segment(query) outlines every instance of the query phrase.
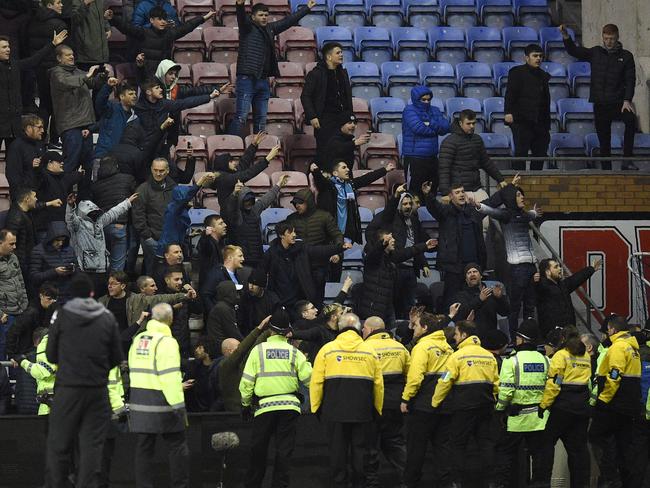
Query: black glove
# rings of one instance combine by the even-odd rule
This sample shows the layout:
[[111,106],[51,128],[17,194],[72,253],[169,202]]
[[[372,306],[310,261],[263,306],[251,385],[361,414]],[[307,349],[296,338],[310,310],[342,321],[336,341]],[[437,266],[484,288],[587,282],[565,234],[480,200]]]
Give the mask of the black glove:
[[243,421],[248,423],[252,421],[254,417],[254,412],[252,406],[242,406],[241,411],[241,416]]
[[603,401],[599,399],[598,398],[596,402],[595,409],[598,411],[602,411],[607,410],[608,406],[608,404]]
[[26,355],[22,354],[19,354],[15,355],[12,358],[19,366],[23,360],[27,359]]
[[538,410],[537,414],[540,419],[542,419],[544,418],[544,414],[546,410],[540,406],[538,406]]

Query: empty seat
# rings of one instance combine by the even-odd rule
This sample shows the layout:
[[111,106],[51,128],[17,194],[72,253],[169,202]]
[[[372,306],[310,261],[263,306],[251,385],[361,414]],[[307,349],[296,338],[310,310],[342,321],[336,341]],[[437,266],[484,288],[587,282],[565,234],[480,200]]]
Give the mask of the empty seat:
[[355,47],[357,52],[357,56],[363,61],[368,62],[373,62],[379,66],[384,62],[391,60],[393,51],[390,36],[388,29],[380,27],[356,27],[354,30]]
[[219,134],[221,135],[208,136],[207,141],[207,147],[210,160],[213,160],[215,154],[229,153],[233,156],[238,157],[242,155],[244,151],[244,143],[241,137],[234,135]]
[[401,62],[386,62],[381,64],[381,70],[382,82],[384,86],[385,92],[388,96],[394,97],[398,97],[405,101],[410,100],[410,94],[411,88],[419,84],[419,77],[415,63]]
[[505,27],[502,32],[504,46],[507,56],[513,61],[520,63],[524,62],[524,49],[527,45],[532,43],[537,44],[539,41],[537,31],[529,27]]
[[501,30],[496,28],[482,27],[472,27],[467,30],[467,45],[470,55],[474,61],[492,64],[504,61],[504,52],[501,34]]
[[[540,30],[540,42],[546,57],[549,61],[556,62],[568,65],[577,60],[569,55],[564,46],[562,35],[558,28],[554,27],[545,27]],[[575,39],[575,34],[573,30],[567,29],[568,32],[571,38]]]
[[388,28],[401,27],[403,20],[403,14],[400,0],[366,0],[367,16],[371,25]]
[[482,132],[484,128],[484,124],[481,103],[478,99],[463,97],[454,97],[456,98],[451,98],[446,101],[446,112],[449,119],[453,121],[461,111],[466,109],[474,111],[477,116],[476,133]]
[[[307,15],[300,20],[299,24],[301,27],[313,30],[319,27],[328,25],[329,19],[329,13],[327,4],[324,2],[314,6]],[[291,11],[296,12],[300,8],[307,5],[308,0],[290,0]]]
[[593,108],[593,104],[584,99],[572,98],[557,100],[558,111],[561,124],[565,131],[583,136],[589,133],[595,132]]
[[547,0],[514,0],[514,8],[516,17],[518,23],[524,26],[533,28],[538,30],[551,24],[551,18]]
[[203,16],[214,9],[214,0],[177,0],[176,5],[179,17],[183,22],[199,16]]
[[410,26],[426,29],[440,25],[440,14],[437,0],[404,0],[403,4],[406,21]]
[[279,136],[290,135],[294,133],[296,126],[294,111],[292,100],[288,100],[280,98],[270,98],[268,105],[267,122],[265,130],[270,134]]
[[590,93],[591,75],[591,64],[588,62],[573,62],[568,65],[568,77],[573,96],[581,98],[589,98]]
[[217,111],[215,102],[212,101],[208,103],[182,112],[182,120],[184,131],[189,134],[198,136],[202,135],[207,136],[216,134],[217,128]]
[[505,114],[504,107],[504,98],[500,97],[490,97],[483,100],[483,113],[486,126],[491,132],[503,134],[509,133],[509,129],[505,130],[504,118]]
[[566,68],[563,64],[552,62],[543,62],[541,66],[542,69],[551,75],[549,82],[549,88],[552,101],[553,100],[558,100],[562,98],[568,98],[570,95],[570,90],[567,81],[567,72]]
[[270,177],[267,173],[263,172],[250,179],[245,182],[246,186],[251,189],[254,193],[259,194],[264,193],[269,190],[271,186],[271,182]]
[[307,172],[310,164],[314,160],[316,153],[316,140],[313,135],[301,134],[295,134],[286,137],[285,142],[288,165],[289,165],[288,169],[295,171]]
[[203,61],[205,56],[205,44],[202,35],[202,29],[196,29],[183,37],[175,41],[172,53],[172,59],[178,63],[196,64]]
[[299,189],[308,187],[308,180],[306,174],[301,172],[293,171],[282,171],[271,174],[271,184],[276,185],[281,177],[286,174],[289,178],[286,185],[282,188],[281,193],[285,194],[288,193],[294,193]]
[[435,98],[445,101],[449,98],[457,96],[456,76],[452,65],[448,63],[438,62],[428,62],[419,64],[420,83],[430,88]]
[[299,98],[304,85],[305,75],[302,64],[290,62],[279,62],[278,65],[280,76],[275,78],[273,82],[273,93],[275,97],[290,99],[295,99]]
[[515,66],[519,65],[519,63],[511,62],[504,62],[500,63],[493,64],[493,74],[496,90],[499,95],[504,96],[506,91],[508,75],[510,69]]
[[443,19],[446,24],[452,27],[457,27],[466,29],[475,25],[478,23],[476,13],[474,0],[439,0],[440,10]]
[[353,97],[358,97],[366,99],[380,97],[382,93],[382,84],[378,66],[374,63],[366,62],[351,62],[344,64],[344,68],[347,70],[350,81]]
[[204,40],[207,48],[207,56],[212,61],[227,64],[236,63],[238,55],[239,43],[239,32],[237,28],[233,27],[206,27],[203,31]]
[[405,102],[401,98],[383,97],[374,98],[369,101],[370,109],[374,126],[376,131],[395,135],[401,133],[401,125],[402,113],[405,106]]
[[191,66],[185,63],[183,64],[179,64],[181,68],[178,74],[178,79],[177,84],[182,85],[192,85],[193,83],[191,70]]
[[362,166],[369,169],[376,169],[380,167],[385,167],[388,163],[392,162],[398,165],[399,157],[395,136],[391,134],[372,133],[369,143],[361,147],[362,155]]
[[[270,152],[272,148],[279,144],[281,145],[281,148],[276,157],[271,162],[277,162],[279,167],[276,171],[281,171],[286,158],[285,153],[282,147],[282,142],[278,136],[267,134],[259,144],[255,153],[255,158],[260,158],[265,157]],[[256,136],[252,134],[244,138],[244,144],[246,148],[253,142]],[[270,175],[273,171],[267,173]]]
[[228,66],[224,64],[210,62],[210,63],[201,62],[199,63],[195,63],[192,68],[192,77],[194,86],[209,84],[222,84],[230,81],[230,75],[228,71]]
[[465,34],[463,29],[452,27],[434,27],[428,30],[429,43],[432,57],[441,62],[447,62],[455,66],[457,63],[465,61],[467,56]]
[[361,132],[365,132],[371,129],[373,125],[373,120],[370,109],[368,100],[361,98],[357,97],[353,97],[353,111],[357,119],[357,130]]
[[[549,148],[549,154],[554,157],[569,156],[585,156],[584,137],[579,135],[566,133],[551,133]],[[555,162],[556,166],[561,169],[582,169],[587,165],[583,162],[570,161],[564,161],[560,160]]]
[[386,203],[386,198],[385,194],[360,194],[357,198],[357,203],[359,206],[363,206],[373,211],[381,207],[384,207]]
[[477,0],[477,10],[481,24],[490,27],[500,29],[514,25],[515,21],[514,17],[514,13],[511,0]]
[[634,150],[637,155],[646,155],[650,154],[650,134],[636,133],[634,140]]
[[350,29],[344,27],[332,26],[327,26],[325,27],[320,27],[316,29],[316,37],[319,49],[321,49],[325,43],[332,42],[338,42],[343,46],[344,54],[344,61],[349,62],[354,60],[355,50],[352,32]]
[[190,144],[193,150],[194,157],[198,160],[204,160],[201,162],[205,163],[209,156],[205,138],[191,135],[183,135],[179,137],[175,150],[175,154],[177,158],[183,158],[187,156],[187,151]]
[[366,22],[365,7],[362,0],[329,0],[330,10],[330,16],[331,18],[337,26],[352,28],[363,26]]
[[309,28],[294,26],[279,34],[278,38],[282,55],[290,62],[296,62],[304,64],[316,61],[316,42],[313,31]]
[[475,98],[479,100],[494,96],[494,88],[492,72],[489,64],[474,62],[468,62],[466,63],[459,63],[456,67],[457,78],[460,91],[465,97]]
[[[596,133],[590,133],[585,136],[585,142],[586,154],[589,156],[600,156],[600,142]],[[612,133],[610,141],[611,147],[611,155],[623,155],[623,141],[621,137],[616,134]]]
[[287,208],[266,208],[260,215],[261,229],[265,243],[269,243],[275,236],[275,225],[280,222],[284,221],[294,211]]
[[394,51],[397,58],[401,61],[412,62],[417,64],[427,62],[429,57],[428,41],[426,31],[422,29],[413,27],[398,27],[391,30],[391,35]]
[[[487,152],[491,156],[502,156],[506,157],[512,155],[512,151],[510,147],[510,140],[508,136],[502,134],[488,133],[479,134],[483,141]],[[503,168],[504,164],[499,166]]]
[[236,0],[215,0],[215,9],[217,13],[218,21],[217,23],[220,23],[224,26],[231,26],[229,27],[237,26],[236,11]]

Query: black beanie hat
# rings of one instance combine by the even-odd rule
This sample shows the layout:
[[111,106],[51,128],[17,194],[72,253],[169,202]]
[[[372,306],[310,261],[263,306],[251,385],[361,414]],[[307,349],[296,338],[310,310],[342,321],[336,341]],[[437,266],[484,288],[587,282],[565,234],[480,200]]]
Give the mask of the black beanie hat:
[[255,268],[252,272],[248,280],[248,282],[259,287],[266,288],[267,284],[267,275],[266,271],[262,268]]

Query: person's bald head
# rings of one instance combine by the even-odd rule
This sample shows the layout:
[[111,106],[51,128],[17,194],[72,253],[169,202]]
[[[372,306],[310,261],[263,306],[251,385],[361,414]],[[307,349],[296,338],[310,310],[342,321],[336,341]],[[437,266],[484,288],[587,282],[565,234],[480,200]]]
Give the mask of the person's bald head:
[[221,346],[221,350],[224,357],[228,357],[239,347],[240,341],[234,338],[227,338],[222,342]]
[[361,327],[362,329],[361,323],[359,318],[356,314],[348,312],[343,314],[340,318],[338,324],[340,331],[346,328],[354,328],[357,332],[361,332]]
[[376,316],[371,316],[366,319],[363,326],[362,333],[364,340],[371,334],[376,331],[381,330],[385,330],[385,323],[380,317]]

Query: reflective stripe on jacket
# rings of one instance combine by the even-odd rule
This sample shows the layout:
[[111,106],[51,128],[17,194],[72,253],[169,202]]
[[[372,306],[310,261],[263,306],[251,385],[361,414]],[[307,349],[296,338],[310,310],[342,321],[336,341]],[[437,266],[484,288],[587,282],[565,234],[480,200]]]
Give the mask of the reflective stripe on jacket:
[[377,330],[369,335],[365,340],[366,343],[371,345],[375,350],[378,356],[382,370],[384,385],[384,392],[383,409],[399,410],[401,395],[404,388],[407,375],[409,370],[411,359],[409,352],[402,344],[394,339],[391,334],[383,330]]
[[542,400],[540,406],[545,409],[556,408],[581,415],[588,415],[589,383],[591,376],[591,363],[590,356],[586,353],[580,357],[574,356],[565,348],[556,352],[551,360]]
[[625,415],[636,415],[640,412],[641,394],[641,365],[638,341],[627,331],[621,331],[611,336],[612,345],[607,351],[598,371],[598,400],[604,402],[612,410]]
[[[36,361],[33,363],[26,359],[22,360],[20,365],[30,376],[36,380],[37,389],[36,391],[37,395],[49,394],[53,395],[56,377],[57,365],[49,362],[46,355],[46,351],[48,339],[46,334],[37,347],[36,354]],[[50,407],[44,403],[40,403],[38,413],[38,415],[48,415],[50,411]]]

